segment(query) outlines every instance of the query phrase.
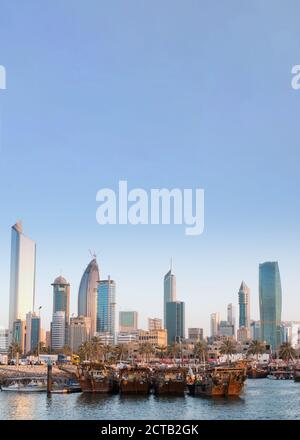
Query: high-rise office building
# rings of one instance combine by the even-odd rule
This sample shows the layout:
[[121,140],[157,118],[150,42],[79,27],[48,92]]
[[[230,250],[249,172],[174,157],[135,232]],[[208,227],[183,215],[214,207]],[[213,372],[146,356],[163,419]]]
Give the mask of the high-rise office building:
[[251,340],[261,340],[260,329],[261,331],[260,325],[260,321],[256,321],[252,320],[250,324],[250,336]]
[[172,344],[180,342],[185,338],[185,303],[181,301],[175,301],[171,302],[166,302],[166,324],[167,336],[168,344]]
[[77,352],[80,346],[85,342],[90,340],[91,336],[91,318],[82,316],[78,316],[80,317],[75,317],[71,318],[70,323],[70,346],[73,352]]
[[100,278],[99,274],[99,270],[96,258],[94,258],[89,264],[86,269],[82,277],[80,284],[78,296],[78,316],[85,316],[91,318],[91,334],[93,337],[97,329],[97,291],[98,283]]
[[203,340],[203,328],[188,328],[188,339],[193,342],[198,342]]
[[248,286],[246,285],[244,281],[242,281],[238,294],[239,306],[239,328],[244,327],[250,330],[250,290]]
[[164,328],[166,328],[166,305],[168,302],[172,302],[176,301],[176,278],[174,274],[172,272],[172,267],[164,277]]
[[220,328],[220,315],[218,312],[216,313],[211,314],[210,324],[211,332],[211,337],[215,337],[218,336]]
[[38,347],[38,345],[40,341],[40,317],[35,314],[37,313],[33,312],[29,312],[26,316],[26,353],[30,353],[29,352],[33,353]]
[[6,329],[2,327],[0,327],[0,353],[7,353],[8,351],[9,346],[8,341],[8,337],[9,333],[8,329]]
[[138,330],[138,313],[135,311],[120,311],[119,314],[119,332],[123,333],[126,332],[130,333]]
[[52,350],[60,350],[64,348],[65,344],[65,312],[63,311],[58,311],[53,314],[53,316],[51,326],[51,346]]
[[63,276],[58,276],[52,284],[53,288],[53,313],[56,313],[58,311],[65,311],[65,316],[66,322],[70,321],[69,320],[70,314],[70,285]]
[[12,337],[12,341],[17,343],[19,346],[22,354],[24,354],[26,349],[26,322],[25,320],[17,319],[13,324]]
[[11,255],[10,278],[10,289],[9,312],[9,339],[12,340],[13,326],[15,321],[19,319],[24,320],[26,319],[26,315],[30,310],[34,310],[35,281],[36,267],[36,245],[34,241],[24,235],[22,231],[22,224],[19,222],[12,227],[11,234]]
[[58,276],[52,284],[53,288],[53,313],[56,313],[58,311],[65,311],[65,344],[69,346],[69,338],[70,304],[70,285],[63,276]]
[[148,318],[148,330],[150,331],[155,330],[159,330],[163,328],[162,325],[162,319],[156,318]]
[[280,327],[281,321],[282,299],[282,292],[280,275],[278,262],[266,262],[259,265],[259,299],[260,311],[261,333],[261,339],[266,342],[266,344],[270,346],[273,351],[277,349],[280,344]]
[[102,280],[99,282],[98,289],[97,315],[97,333],[107,333],[115,337],[115,319],[116,297],[116,286],[115,282],[109,278],[106,280]]
[[219,333],[221,336],[230,337],[234,337],[234,326],[228,321],[222,321],[221,319],[219,327]]
[[236,326],[235,317],[235,308],[233,304],[231,302],[227,307],[227,321],[229,325],[233,326],[233,332],[235,336],[235,324]]

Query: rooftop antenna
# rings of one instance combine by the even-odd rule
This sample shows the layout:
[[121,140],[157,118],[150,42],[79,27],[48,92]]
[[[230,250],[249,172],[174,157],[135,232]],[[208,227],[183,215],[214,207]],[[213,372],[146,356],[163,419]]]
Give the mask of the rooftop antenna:
[[95,252],[96,251],[92,252],[91,249],[89,249],[90,256],[95,259],[97,258],[97,256]]
[[172,256],[170,259],[170,270],[172,273]]

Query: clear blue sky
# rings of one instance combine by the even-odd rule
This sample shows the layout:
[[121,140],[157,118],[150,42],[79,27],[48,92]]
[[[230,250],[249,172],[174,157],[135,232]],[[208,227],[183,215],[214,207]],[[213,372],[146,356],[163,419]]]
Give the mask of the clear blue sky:
[[[283,286],[283,319],[300,319],[299,264],[300,260],[299,219],[300,209],[299,138],[300,92],[291,88],[291,67],[300,63],[299,1],[256,0],[182,1],[171,0],[144,2],[138,1],[58,0],[1,0],[0,31],[0,63],[7,69],[7,91],[0,91],[1,129],[0,301],[0,325],[7,325],[9,279],[10,227],[18,218],[23,220],[24,232],[37,241],[37,305],[43,305],[44,324],[49,321],[52,305],[51,281],[61,272],[71,282],[72,312],[77,312],[77,294],[80,277],[89,260],[88,248],[97,251],[102,279],[109,274],[117,281],[117,301],[120,308],[139,311],[141,327],[145,325],[147,316],[162,316],[163,275],[168,270],[169,256],[173,256],[179,299],[186,301],[187,325],[208,328],[210,313],[218,311],[225,317],[227,302],[237,303],[237,292],[242,279],[251,287],[251,316],[258,319],[258,264],[266,260],[279,260]],[[95,220],[97,190],[104,187],[115,187],[120,179],[127,179],[130,187],[155,188],[204,188],[206,192],[205,231],[201,237],[187,237],[180,226],[99,226]]]

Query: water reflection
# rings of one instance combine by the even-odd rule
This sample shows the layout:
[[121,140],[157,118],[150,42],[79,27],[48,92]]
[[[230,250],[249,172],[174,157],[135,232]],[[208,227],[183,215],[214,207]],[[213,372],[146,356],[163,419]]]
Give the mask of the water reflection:
[[268,379],[248,381],[244,394],[239,397],[225,397],[175,396],[164,396],[146,395],[142,396],[130,395],[112,395],[85,393],[77,394],[57,394],[47,397],[46,393],[36,393],[0,392],[0,419],[63,419],[67,420],[100,419],[124,420],[129,419],[167,419],[171,420],[182,419],[266,419],[300,419],[300,413],[297,409],[300,405],[300,385],[291,381],[272,381]]

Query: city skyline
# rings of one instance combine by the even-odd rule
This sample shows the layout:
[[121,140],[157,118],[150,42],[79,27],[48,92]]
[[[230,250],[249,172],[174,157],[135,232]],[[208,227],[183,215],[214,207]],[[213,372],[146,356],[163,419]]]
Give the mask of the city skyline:
[[[95,303],[94,312],[96,313],[94,329],[97,329],[99,320],[99,309],[100,301],[97,299],[100,291],[100,286],[111,282],[109,276],[108,280],[100,280],[100,273],[95,254],[92,260],[88,264],[81,278],[77,296],[78,304],[77,311],[71,314],[78,317],[87,316],[86,306],[89,301]],[[50,284],[53,288],[53,309],[52,318],[56,311],[65,310],[65,323],[69,323],[70,312],[70,285],[61,274]],[[250,289],[243,280],[238,293],[238,299],[236,302],[239,312],[238,320],[239,324],[237,328],[244,327],[245,318],[249,323],[248,328],[250,331],[250,322],[259,320],[261,315],[261,305],[258,319],[253,318],[250,311]],[[171,267],[164,277],[163,290],[163,309],[167,303],[165,299],[170,299],[175,302],[179,302],[176,299],[176,277],[172,270],[172,260]],[[23,235],[23,228],[20,221],[11,227],[12,234],[11,249],[11,259],[12,269],[14,269],[14,255],[16,246],[14,236],[19,236],[33,244],[34,250],[34,279],[36,258],[35,254],[36,248],[36,242]],[[230,303],[227,306],[227,312],[215,312],[210,314],[210,331],[204,331],[207,336],[212,335],[212,315],[218,315],[218,326],[226,316],[229,323],[229,308],[233,307],[233,317],[235,308],[234,304]],[[114,312],[113,323],[113,328],[117,328],[116,320],[117,314],[116,303],[114,298],[113,307]],[[258,268],[260,277],[261,266],[276,264],[278,269],[278,263],[265,262],[259,264]],[[25,314],[29,313],[34,310],[35,291],[33,289],[33,306]],[[281,282],[279,274],[280,294],[280,311],[282,306],[281,293]],[[190,327],[187,316],[185,330]],[[112,281],[114,291],[113,296],[115,299],[115,282]],[[137,312],[128,312],[119,310],[119,313],[139,313]],[[93,325],[91,329],[91,335],[97,331],[92,331]],[[149,315],[144,319],[149,321]],[[246,308],[242,305],[246,301]],[[297,321],[297,319],[291,319],[290,321]],[[22,257],[26,259],[26,254]],[[40,305],[39,309],[44,308]],[[160,312],[156,313],[157,317]],[[85,312],[82,308],[85,307]],[[261,295],[259,292],[259,299]]]

